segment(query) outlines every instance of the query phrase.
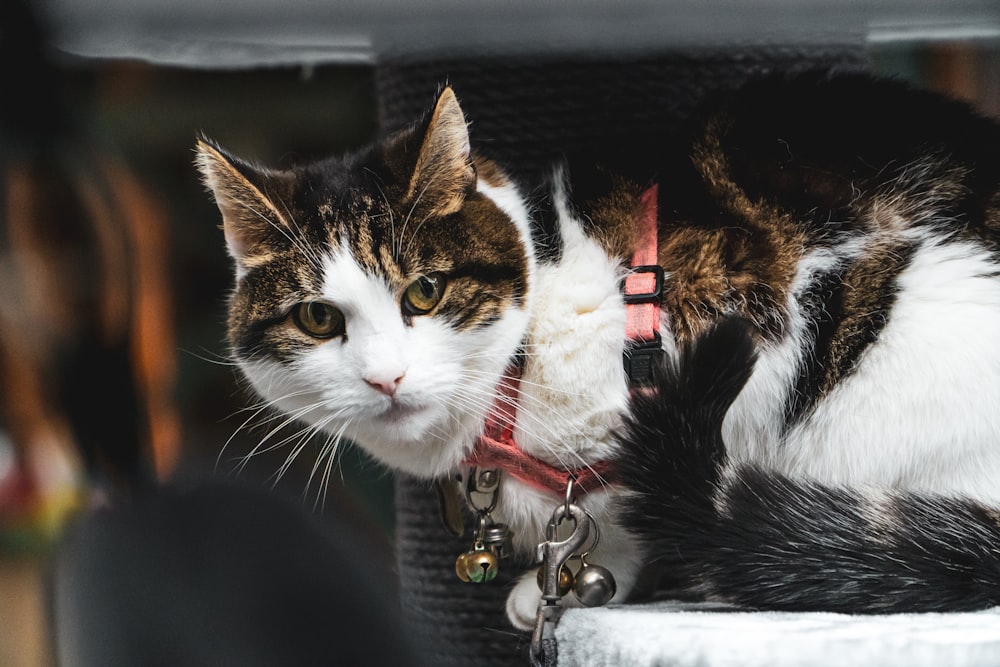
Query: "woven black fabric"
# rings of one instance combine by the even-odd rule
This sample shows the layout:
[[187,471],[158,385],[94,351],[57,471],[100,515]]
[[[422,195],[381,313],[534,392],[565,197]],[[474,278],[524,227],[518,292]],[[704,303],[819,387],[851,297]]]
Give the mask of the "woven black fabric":
[[440,516],[436,492],[428,483],[402,478],[396,484],[397,527],[396,532],[401,601],[407,632],[423,651],[429,665],[445,667],[484,667],[527,664],[528,638],[511,627],[503,612],[506,595],[516,576],[524,569],[506,561],[502,563],[497,579],[486,584],[464,583],[457,578],[454,566],[457,555],[471,548],[473,529],[471,512],[467,517],[465,537],[455,539],[445,530]]
[[[562,152],[586,146],[595,137],[637,141],[653,127],[671,126],[688,112],[705,93],[738,84],[752,74],[820,66],[856,69],[868,67],[863,52],[857,45],[784,48],[776,47],[667,53],[638,58],[508,58],[500,60],[408,61],[385,62],[375,69],[381,127],[389,132],[415,121],[433,102],[442,84],[452,84],[469,119],[476,148],[506,164],[515,165],[526,177],[539,177]],[[436,492],[425,483],[402,478],[396,484],[397,522],[397,552],[403,608],[409,632],[420,639],[435,665],[490,667],[527,664],[527,636],[514,632],[504,617],[504,601],[512,579],[511,566],[491,585],[473,586],[458,581],[453,568],[455,556],[469,547],[470,537],[455,541],[446,533],[437,514]]]
[[780,48],[672,53],[642,58],[550,60],[527,59],[409,62],[389,62],[375,69],[381,127],[391,131],[412,122],[431,106],[442,84],[451,83],[471,124],[470,128],[475,147],[504,164],[515,164],[522,173],[535,177],[565,150],[577,148],[596,137],[639,142],[653,128],[669,127],[689,111],[706,92],[737,85],[751,75],[774,70],[785,71],[820,65],[854,68],[866,67],[860,49],[848,47],[818,47],[813,51]]

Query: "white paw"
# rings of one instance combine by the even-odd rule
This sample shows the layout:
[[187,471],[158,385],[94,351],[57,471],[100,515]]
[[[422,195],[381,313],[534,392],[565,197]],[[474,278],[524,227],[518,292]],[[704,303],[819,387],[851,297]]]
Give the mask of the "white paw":
[[541,597],[541,592],[537,585],[537,569],[532,569],[522,576],[509,594],[506,604],[506,613],[513,626],[520,630],[533,630],[538,608]]
[[[514,627],[520,630],[534,630],[539,604],[541,600],[541,592],[537,584],[537,568],[529,571],[521,577],[507,598],[506,607],[507,616]],[[571,593],[561,598],[560,605],[566,608],[583,606],[572,593]]]

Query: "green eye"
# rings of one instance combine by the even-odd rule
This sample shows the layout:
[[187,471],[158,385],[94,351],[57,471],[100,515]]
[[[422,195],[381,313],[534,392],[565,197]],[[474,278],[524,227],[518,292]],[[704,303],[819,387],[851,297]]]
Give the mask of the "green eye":
[[292,312],[293,321],[302,331],[315,338],[324,339],[340,336],[346,333],[345,320],[341,311],[329,304],[317,301],[297,303]]
[[423,315],[435,308],[442,299],[446,282],[445,276],[439,273],[434,273],[426,276],[422,276],[412,283],[405,291],[402,304],[404,312],[409,315]]

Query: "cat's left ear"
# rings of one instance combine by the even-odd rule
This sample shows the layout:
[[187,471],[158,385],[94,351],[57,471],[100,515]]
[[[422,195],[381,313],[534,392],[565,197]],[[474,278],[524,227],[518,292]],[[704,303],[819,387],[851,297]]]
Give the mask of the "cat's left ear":
[[447,86],[440,94],[434,109],[429,119],[407,192],[407,200],[418,206],[429,206],[428,215],[445,215],[456,212],[462,208],[465,198],[476,182],[476,172],[472,162],[468,128],[464,114],[452,89]]
[[274,186],[281,185],[284,174],[252,165],[228,153],[217,144],[205,138],[199,138],[196,147],[196,165],[201,173],[204,185],[212,192],[223,218],[223,228],[228,249],[231,255],[240,266],[248,266],[258,258],[267,256],[271,244],[287,238],[289,224],[271,197],[264,194],[263,182]]

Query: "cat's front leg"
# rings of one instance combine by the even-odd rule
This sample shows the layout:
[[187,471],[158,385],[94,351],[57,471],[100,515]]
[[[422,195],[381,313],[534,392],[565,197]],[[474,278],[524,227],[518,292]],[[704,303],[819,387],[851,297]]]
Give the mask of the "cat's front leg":
[[[589,565],[599,565],[609,570],[613,574],[616,584],[616,592],[610,603],[624,602],[634,587],[643,562],[641,551],[637,542],[622,528],[605,521],[601,528],[600,544],[585,557]],[[506,612],[511,623],[520,630],[530,630],[534,628],[536,618],[541,597],[541,591],[538,584],[538,568],[536,567],[524,574],[516,583],[507,599]],[[585,607],[571,590],[561,599],[560,604],[565,607]],[[576,571],[578,563],[572,563],[570,568]]]

